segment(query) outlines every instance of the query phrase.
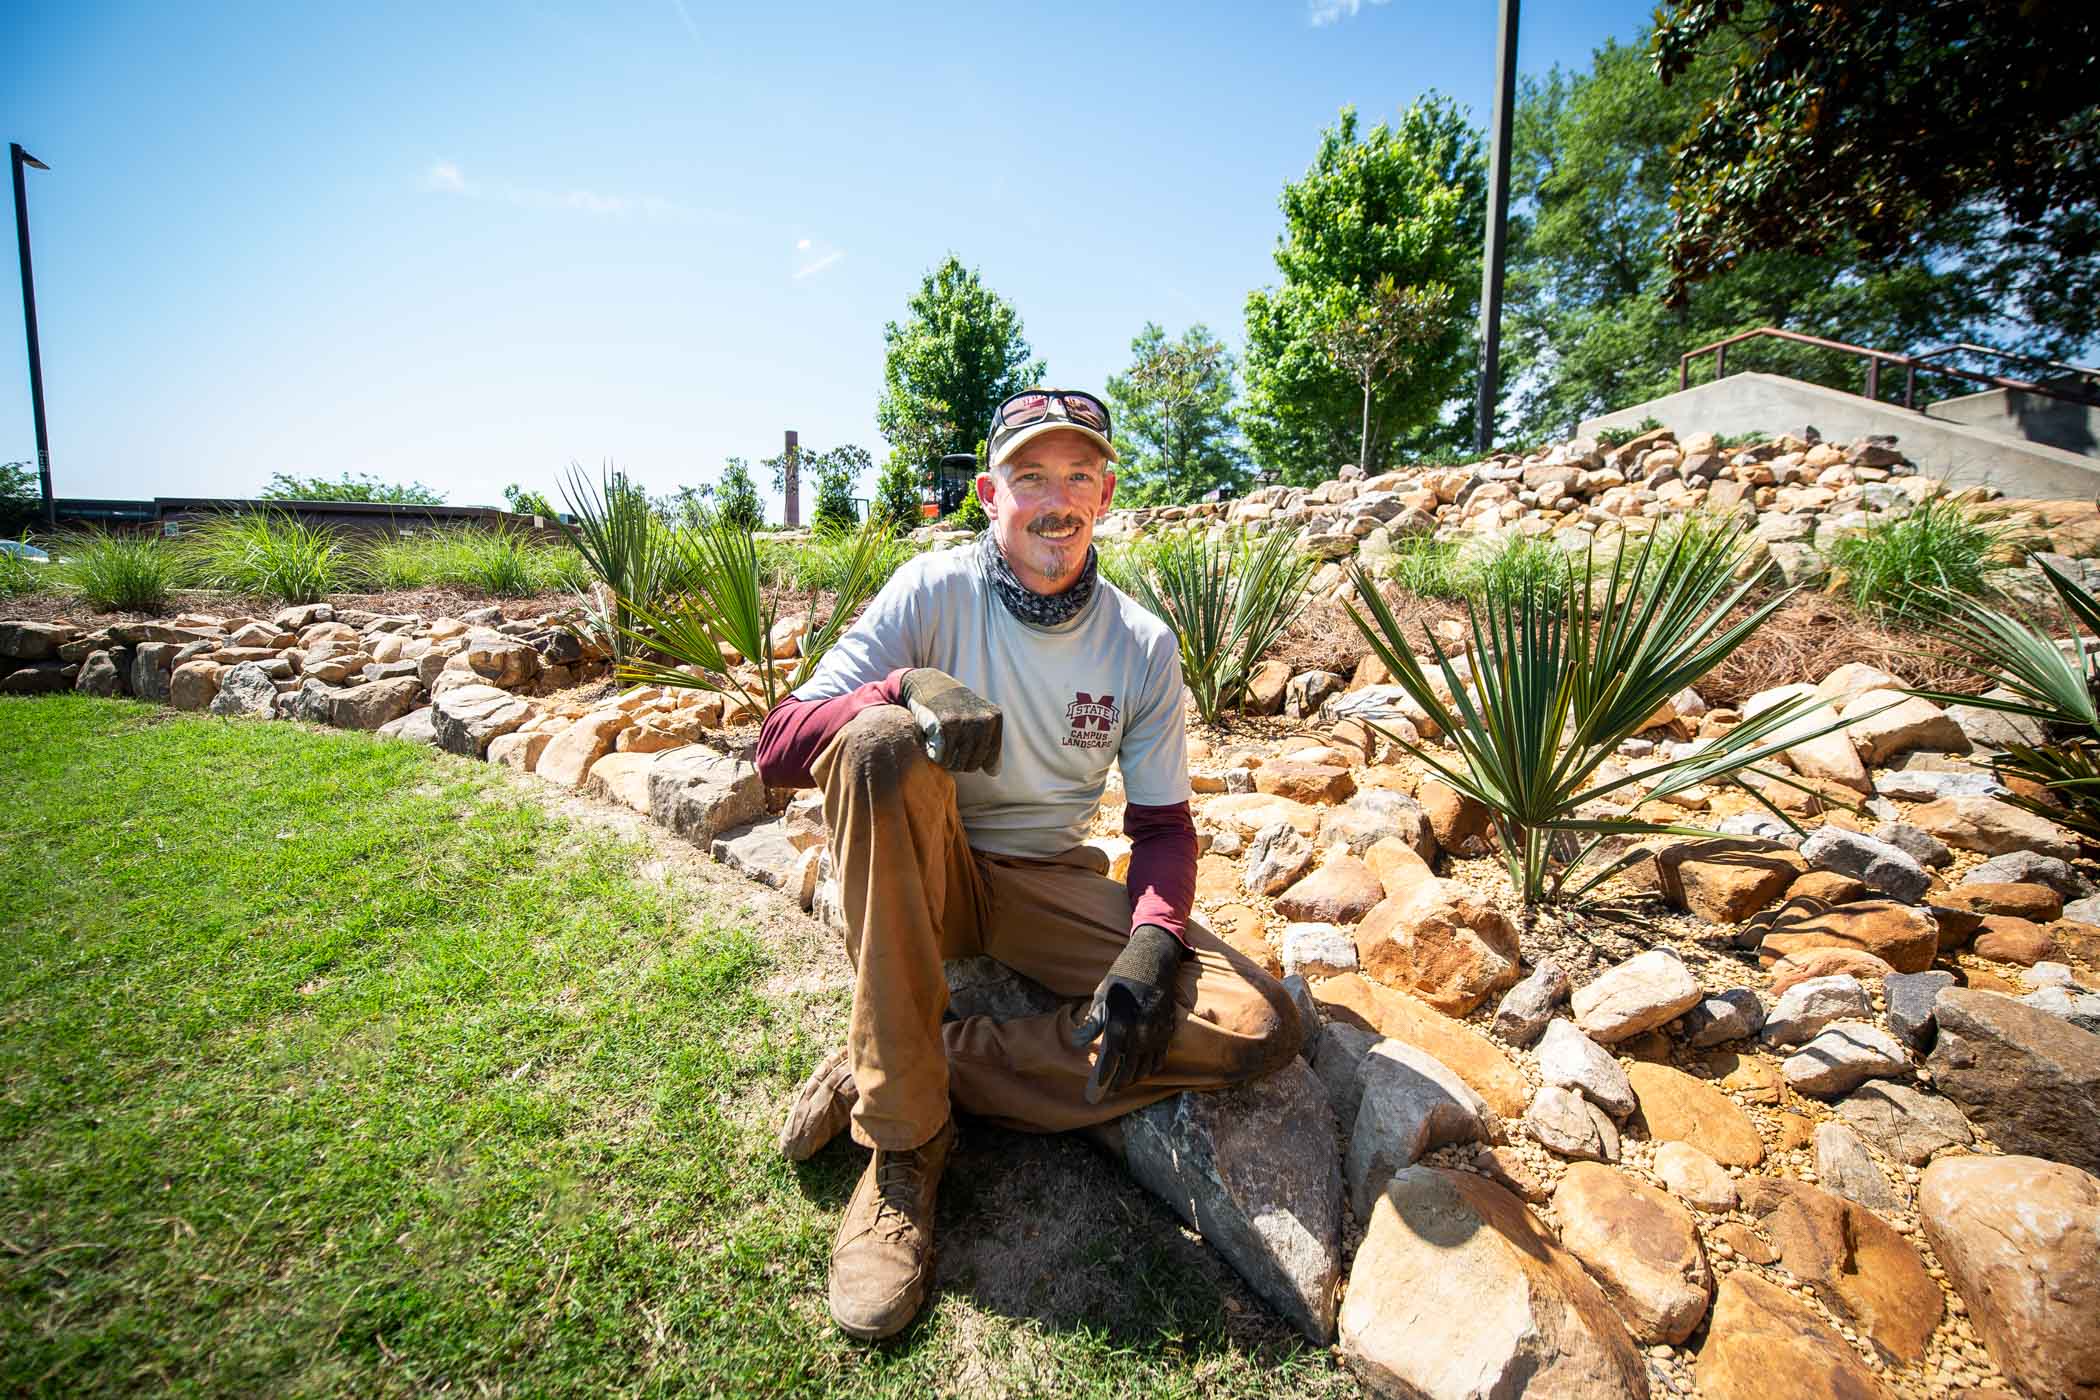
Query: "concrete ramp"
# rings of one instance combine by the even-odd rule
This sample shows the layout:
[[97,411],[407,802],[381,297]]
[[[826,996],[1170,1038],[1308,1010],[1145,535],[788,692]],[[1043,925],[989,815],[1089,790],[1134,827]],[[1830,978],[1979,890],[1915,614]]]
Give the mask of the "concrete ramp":
[[1582,422],[1580,430],[1585,437],[1607,428],[1630,428],[1650,417],[1681,436],[1703,431],[1724,434],[1796,432],[1813,426],[1826,441],[1849,442],[1873,435],[1888,436],[1925,473],[1959,485],[1986,485],[2016,497],[2089,498],[2100,496],[2100,460],[2040,443],[2018,441],[1980,427],[1941,419],[1782,376],[1747,371]]

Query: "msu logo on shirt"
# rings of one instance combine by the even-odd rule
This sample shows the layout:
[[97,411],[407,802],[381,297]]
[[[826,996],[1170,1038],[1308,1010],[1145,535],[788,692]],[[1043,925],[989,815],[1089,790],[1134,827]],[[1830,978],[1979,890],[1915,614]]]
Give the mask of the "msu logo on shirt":
[[1109,747],[1121,714],[1111,693],[1096,698],[1085,692],[1075,692],[1075,697],[1065,710],[1070,731],[1063,741],[1063,746],[1092,749]]

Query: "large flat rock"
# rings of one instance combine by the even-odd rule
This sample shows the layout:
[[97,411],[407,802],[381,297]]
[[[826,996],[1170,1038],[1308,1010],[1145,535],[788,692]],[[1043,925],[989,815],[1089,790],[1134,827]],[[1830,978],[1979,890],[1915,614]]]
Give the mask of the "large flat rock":
[[2088,1172],[2100,1172],[2100,1037],[2048,1012],[1992,992],[1950,986],[1940,991],[1934,1005],[1939,1037],[1928,1062],[1938,1089],[2005,1151],[2064,1162]]

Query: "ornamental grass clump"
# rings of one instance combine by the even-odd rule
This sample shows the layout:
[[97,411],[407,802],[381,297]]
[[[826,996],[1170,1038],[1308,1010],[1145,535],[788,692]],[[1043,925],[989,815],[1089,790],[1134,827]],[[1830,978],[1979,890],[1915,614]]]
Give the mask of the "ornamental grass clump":
[[167,543],[159,536],[115,533],[94,529],[62,539],[56,546],[58,581],[100,611],[160,612],[179,580],[179,561]]
[[2022,533],[2012,525],[1951,501],[1927,501],[1903,516],[1878,522],[1837,538],[1826,551],[1833,570],[1832,589],[1846,595],[1856,607],[1887,620],[1924,622],[1943,613],[1948,598],[1979,598],[1994,593],[1994,576],[2017,563]]
[[[52,566],[46,563],[36,562],[21,554],[0,547],[0,598],[11,598],[39,592],[46,584],[46,573]],[[19,541],[22,546],[29,547],[26,531]]]
[[1938,704],[1979,707],[2027,719],[2040,726],[2039,744],[2011,744],[1991,764],[2001,775],[2026,779],[2049,792],[2049,800],[2039,800],[2015,788],[2003,800],[2069,828],[2088,841],[2100,842],[2100,656],[2080,633],[2100,634],[2100,606],[2092,592],[2045,559],[2039,564],[2059,602],[2066,638],[2062,640],[1972,599],[1949,595],[1937,599],[1939,619],[1932,630],[1947,644],[1947,660],[1991,684],[1984,696],[1929,690],[1910,691]]
[[656,518],[645,493],[616,468],[606,466],[596,487],[573,465],[559,487],[576,524],[561,527],[600,587],[576,587],[579,599],[590,620],[589,627],[608,648],[617,667],[630,659],[638,608],[655,607],[671,583],[675,560],[670,531]]
[[351,572],[349,555],[333,530],[309,524],[286,512],[266,510],[218,517],[204,523],[182,546],[182,556],[200,586],[294,604],[315,602],[343,589]]
[[1352,577],[1363,611],[1345,604],[1356,626],[1405,692],[1456,745],[1456,759],[1395,733],[1386,736],[1491,812],[1510,877],[1526,906],[1584,895],[1639,856],[1624,853],[1570,888],[1573,879],[1613,836],[1654,834],[1711,835],[1701,828],[1616,815],[1599,802],[1640,783],[1651,803],[1704,784],[1735,784],[1790,827],[1792,820],[1741,778],[1747,774],[1800,789],[1804,785],[1784,771],[1757,767],[1786,747],[1842,727],[1846,720],[1803,731],[1798,721],[1817,703],[1810,695],[1786,701],[1635,773],[1600,777],[1599,770],[1679,692],[1693,685],[1731,654],[1792,595],[1780,591],[1730,623],[1724,621],[1757,587],[1762,570],[1734,583],[1745,553],[1744,530],[1740,525],[1649,539],[1601,564],[1594,551],[1562,562],[1565,575],[1555,598],[1527,590],[1494,592],[1465,602],[1472,642],[1468,667],[1456,663],[1426,628],[1422,637],[1434,661],[1422,662],[1371,579],[1359,566]]
[[1241,706],[1262,655],[1301,610],[1315,561],[1299,552],[1289,531],[1271,530],[1255,545],[1235,536],[1207,541],[1186,532],[1162,538],[1135,580],[1135,597],[1170,626],[1177,639],[1184,683],[1203,721],[1214,724],[1220,712]]
[[[872,514],[854,533],[828,611],[820,623],[813,615],[792,668],[783,668],[769,660],[779,608],[766,595],[766,566],[752,532],[717,514],[707,514],[672,538],[682,590],[661,602],[622,598],[621,603],[635,621],[623,633],[625,657],[616,668],[622,680],[721,693],[765,711],[805,681],[876,587],[877,568],[892,542],[886,522]],[[749,658],[749,669],[730,658]]]

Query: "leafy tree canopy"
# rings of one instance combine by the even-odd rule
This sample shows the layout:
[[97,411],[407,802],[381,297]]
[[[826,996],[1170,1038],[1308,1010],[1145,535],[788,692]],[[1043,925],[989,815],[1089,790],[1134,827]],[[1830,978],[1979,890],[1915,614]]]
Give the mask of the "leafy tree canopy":
[[824,453],[809,455],[805,467],[814,474],[817,486],[811,524],[818,529],[853,529],[859,521],[855,485],[862,473],[873,469],[872,456],[866,449],[854,444],[843,444]]
[[[2005,245],[1991,290],[2017,303],[2006,311],[2035,324],[2060,324],[2077,340],[2090,339],[2100,321],[2096,234],[2100,234],[2100,106],[2100,8],[2073,0],[1965,0],[1961,3],[1920,3],[1916,0],[1758,0],[1670,0],[1652,40],[1657,70],[1672,88],[1687,79],[1706,94],[1675,162],[1674,218],[1666,240],[1672,298],[1761,250],[1850,259],[1855,248],[1876,259],[1914,257],[1933,243],[1940,221],[1957,214],[1981,215]],[[1715,52],[1728,55],[1726,82],[1716,85],[1701,76]]]
[[922,520],[923,485],[928,474],[902,450],[893,450],[885,462],[875,489],[874,508],[880,516],[890,522],[892,529],[901,533],[917,526]]
[[1033,358],[1016,308],[983,285],[975,269],[966,269],[951,252],[925,279],[910,299],[906,319],[885,326],[884,389],[877,408],[877,425],[887,441],[911,460],[928,468],[944,454],[969,451],[986,429],[993,409],[1006,395],[1041,382],[1045,362]]
[[[714,509],[725,522],[747,530],[757,530],[764,522],[762,501],[746,460],[740,457],[728,457],[721,477],[711,490]],[[704,487],[701,494],[708,494]]]
[[0,501],[34,498],[41,499],[41,486],[39,475],[28,461],[0,462]]
[[[1515,115],[1505,401],[1517,441],[1571,433],[1581,418],[1674,391],[1680,353],[1741,331],[1768,324],[1860,344],[1897,348],[1983,337],[1997,316],[1991,288],[1996,266],[1985,222],[1960,210],[1932,223],[1911,255],[1891,260],[1873,258],[1857,243],[1835,243],[1819,256],[1788,249],[1748,253],[1689,289],[1682,305],[1668,306],[1671,273],[1664,245],[1671,221],[1672,151],[1727,88],[1729,68],[1725,55],[1689,66],[1667,88],[1658,81],[1644,46],[1608,43],[1597,51],[1589,72],[1525,81]],[[1758,368],[1843,387],[1862,388],[1856,359],[1766,340],[1730,350],[1730,368]],[[1901,393],[1892,376],[1883,392]]]
[[527,489],[517,482],[504,487],[503,494],[509,510],[513,513],[524,515],[539,515],[552,519],[558,514],[548,498],[541,492]]
[[417,482],[402,484],[387,483],[367,473],[344,473],[340,478],[298,477],[282,471],[272,476],[256,498],[265,500],[363,502],[415,505],[436,505],[445,503],[445,494]]
[[[1470,374],[1485,204],[1485,174],[1479,135],[1452,101],[1432,93],[1361,137],[1354,109],[1344,109],[1336,126],[1325,131],[1310,170],[1281,193],[1285,227],[1274,256],[1283,284],[1251,293],[1246,306],[1246,434],[1257,458],[1291,482],[1321,481],[1361,453],[1368,473],[1385,469],[1398,445],[1423,445],[1470,434],[1470,419],[1445,413]],[[1351,317],[1362,318],[1382,278],[1405,288],[1445,284],[1454,289],[1448,323],[1434,342],[1420,348],[1411,374],[1391,378],[1374,390],[1366,433],[1361,386],[1330,354],[1331,332]]]
[[1234,388],[1234,360],[1221,341],[1200,323],[1170,341],[1162,327],[1149,322],[1131,344],[1132,362],[1124,374],[1110,377],[1105,390],[1114,410],[1119,502],[1130,505],[1185,504],[1220,486],[1239,492],[1250,478],[1245,454],[1237,440],[1230,409]]

